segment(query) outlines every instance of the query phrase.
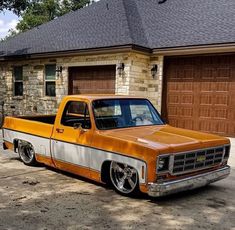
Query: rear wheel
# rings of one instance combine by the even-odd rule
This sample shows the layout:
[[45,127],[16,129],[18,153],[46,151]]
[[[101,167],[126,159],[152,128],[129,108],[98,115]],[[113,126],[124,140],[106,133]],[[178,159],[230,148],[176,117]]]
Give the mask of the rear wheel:
[[134,168],[125,164],[115,162],[111,162],[110,169],[110,178],[115,190],[123,195],[133,195],[139,193],[139,189],[138,174],[137,170]]
[[32,166],[36,165],[35,152],[33,147],[30,143],[22,141],[19,141],[18,146],[18,151],[20,158],[23,162],[25,165]]

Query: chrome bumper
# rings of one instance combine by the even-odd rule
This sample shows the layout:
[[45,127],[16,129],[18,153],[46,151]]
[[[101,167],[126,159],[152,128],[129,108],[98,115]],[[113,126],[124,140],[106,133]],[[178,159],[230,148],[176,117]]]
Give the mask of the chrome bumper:
[[226,166],[222,168],[211,172],[204,173],[199,175],[193,176],[186,178],[172,181],[160,183],[149,183],[148,186],[148,192],[149,196],[156,197],[166,196],[167,195],[183,191],[190,190],[197,188],[202,187],[206,185],[217,181],[226,178],[230,173],[230,166]]

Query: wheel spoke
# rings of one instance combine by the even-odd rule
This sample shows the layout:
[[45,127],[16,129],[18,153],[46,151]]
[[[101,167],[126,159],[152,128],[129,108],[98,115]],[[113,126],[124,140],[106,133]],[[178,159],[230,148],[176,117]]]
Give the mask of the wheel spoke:
[[122,189],[124,188],[124,185],[126,178],[125,174],[120,180],[118,183],[119,188]]
[[127,194],[129,194],[135,190],[137,185],[138,179],[137,170],[132,167],[126,164],[125,164],[114,162],[111,163],[110,172],[110,178],[112,182],[116,189],[122,193]]
[[131,169],[131,173],[134,174],[136,174],[136,170],[135,169]]
[[128,181],[132,189],[133,188],[135,187],[135,184],[131,178],[128,178]]
[[123,172],[124,171],[116,162],[113,166],[114,170],[118,171],[119,172]]

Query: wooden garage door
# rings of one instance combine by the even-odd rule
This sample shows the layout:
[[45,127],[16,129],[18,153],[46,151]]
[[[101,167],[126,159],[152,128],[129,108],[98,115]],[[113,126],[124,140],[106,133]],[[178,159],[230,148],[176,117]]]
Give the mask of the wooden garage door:
[[89,67],[73,67],[69,69],[69,94],[115,94],[115,76],[116,70],[115,66],[93,66]]
[[169,124],[179,127],[196,130],[228,136],[235,136],[235,55],[228,55],[224,56],[207,56],[197,57],[167,58],[165,61],[165,77],[163,99],[163,108],[162,112],[163,116]]

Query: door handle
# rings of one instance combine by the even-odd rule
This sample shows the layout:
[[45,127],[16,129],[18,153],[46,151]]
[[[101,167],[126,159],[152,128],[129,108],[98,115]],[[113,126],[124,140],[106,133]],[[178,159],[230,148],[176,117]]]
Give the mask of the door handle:
[[56,132],[59,133],[64,133],[64,129],[62,129],[56,128]]

